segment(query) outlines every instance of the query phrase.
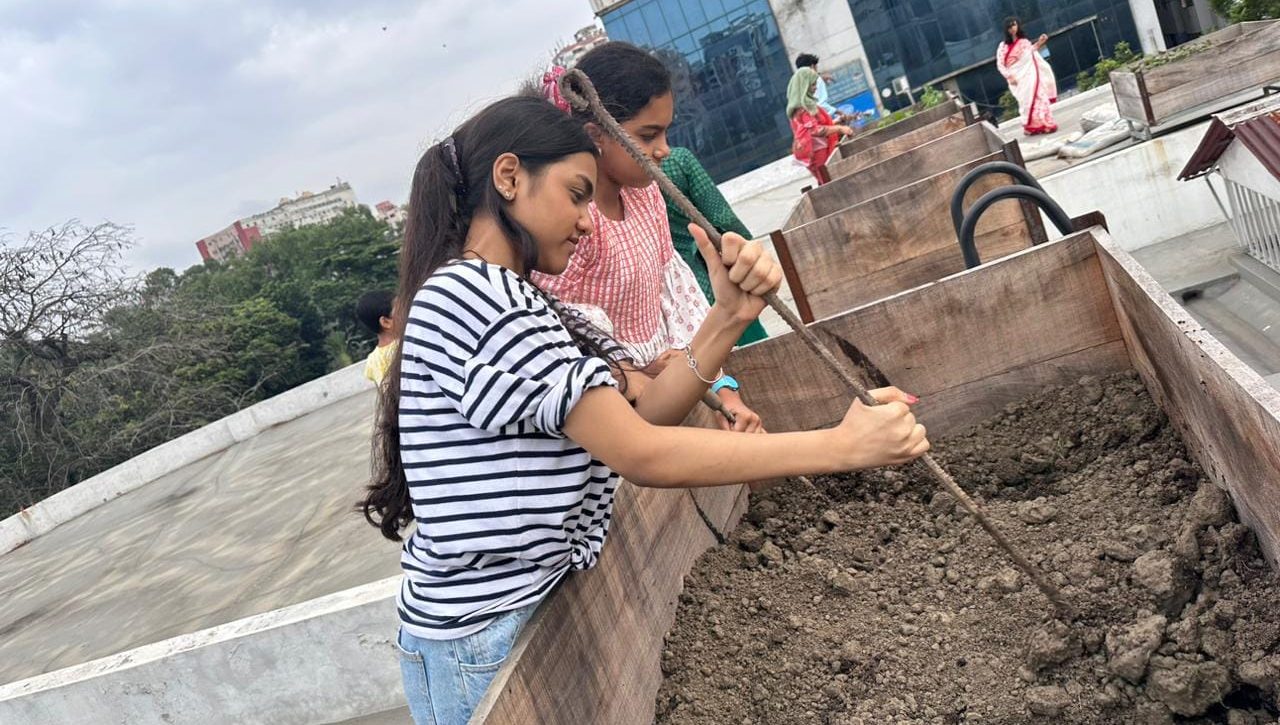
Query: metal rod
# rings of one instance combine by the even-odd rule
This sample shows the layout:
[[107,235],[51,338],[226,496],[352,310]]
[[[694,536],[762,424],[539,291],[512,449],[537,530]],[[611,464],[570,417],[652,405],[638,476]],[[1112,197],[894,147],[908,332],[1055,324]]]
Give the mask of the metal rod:
[[1231,226],[1237,242],[1237,246],[1241,248],[1247,248],[1247,244],[1242,227],[1240,204],[1235,189],[1235,184],[1229,180],[1225,182],[1225,189],[1231,212],[1227,217],[1228,221]]
[[1207,173],[1203,178],[1210,191],[1214,198],[1216,203],[1225,218],[1228,222],[1232,222],[1232,217],[1223,203],[1217,191],[1211,182],[1210,177]]
[[1270,210],[1265,198],[1251,190],[1254,195],[1255,200],[1259,213],[1259,222],[1260,232],[1258,242],[1269,262],[1274,262],[1274,255],[1270,239],[1272,223],[1270,217]]
[[1242,236],[1241,241],[1247,252],[1252,253],[1253,241],[1253,233],[1251,219],[1251,212],[1247,196],[1243,187],[1235,185],[1236,194],[1238,198],[1240,210],[1240,220],[1242,231]]
[[[561,93],[574,107],[591,113],[603,131],[616,140],[688,217],[704,229],[717,250],[721,249],[721,234],[666,176],[649,157],[640,151],[634,140],[604,108],[594,87],[588,77],[578,69],[571,69],[561,79]],[[1071,616],[1073,609],[1061,592],[1042,571],[1025,558],[991,521],[977,504],[927,452],[919,460],[939,484],[968,511],[997,544],[1032,581],[1063,615]],[[867,406],[880,404],[826,346],[773,292],[764,299],[810,348],[828,368],[832,370],[853,394]]]
[[1258,195],[1267,211],[1267,232],[1266,237],[1267,255],[1271,257],[1271,265],[1274,266],[1280,262],[1280,240],[1275,232],[1280,228],[1280,213],[1277,213],[1275,200],[1262,195]]

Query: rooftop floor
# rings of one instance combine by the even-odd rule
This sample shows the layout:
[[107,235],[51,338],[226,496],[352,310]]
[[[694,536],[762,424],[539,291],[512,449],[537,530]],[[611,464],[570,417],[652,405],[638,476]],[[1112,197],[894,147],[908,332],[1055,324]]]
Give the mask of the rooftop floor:
[[1202,326],[1244,362],[1274,385],[1280,386],[1280,274],[1245,256],[1238,245],[1228,224],[1221,224],[1135,251],[1133,255],[1163,287],[1173,295]]
[[113,500],[0,557],[0,683],[8,683],[396,575],[399,571],[396,545],[383,539],[350,509],[368,478],[373,395],[371,390],[269,430]]

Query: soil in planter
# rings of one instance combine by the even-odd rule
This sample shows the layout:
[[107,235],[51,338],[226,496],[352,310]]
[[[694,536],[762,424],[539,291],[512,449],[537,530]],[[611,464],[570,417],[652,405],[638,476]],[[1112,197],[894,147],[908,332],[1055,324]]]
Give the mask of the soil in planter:
[[935,454],[1019,546],[1063,587],[1080,611],[1076,622],[1055,621],[1048,603],[994,546],[986,534],[914,466],[820,479],[813,489],[794,482],[753,497],[750,511],[728,544],[705,553],[688,579],[661,661],[665,678],[656,703],[659,723],[1067,723],[1275,723],[1280,669],[1280,580],[1263,561],[1251,531],[1239,523],[1224,494],[1205,477],[1134,374],[1122,374],[1045,392],[972,429],[935,442]]

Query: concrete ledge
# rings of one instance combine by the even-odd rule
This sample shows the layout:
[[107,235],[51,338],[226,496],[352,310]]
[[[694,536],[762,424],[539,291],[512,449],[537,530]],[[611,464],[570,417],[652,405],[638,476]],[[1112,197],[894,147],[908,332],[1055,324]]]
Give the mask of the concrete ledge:
[[0,687],[0,723],[80,723],[91,713],[92,722],[141,724],[228,723],[288,725],[338,721],[402,707],[404,700],[395,644],[396,620],[395,596],[402,578],[397,576],[277,610],[145,646]]
[[[749,198],[786,186],[795,185],[801,182],[812,184],[812,177],[807,168],[799,164],[790,154],[782,158],[746,173],[728,180],[717,187],[731,205]],[[796,191],[798,197],[798,185]]]
[[0,554],[10,551],[96,507],[155,480],[179,468],[221,451],[266,429],[292,420],[333,403],[369,389],[370,383],[363,378],[363,361],[292,389],[160,445],[60,492],[0,522]]
[[[1178,181],[1176,176],[1195,150],[1205,132],[1206,122],[1092,159],[1039,179],[1045,190],[1071,216],[1079,215],[1097,209],[1105,214],[1111,235],[1125,251],[1132,251],[1226,222],[1211,192],[1202,180]],[[1046,217],[1045,223],[1052,236],[1057,236]]]
[[1240,275],[1272,299],[1280,303],[1280,274],[1262,262],[1243,252],[1232,256],[1229,261],[1239,271]]

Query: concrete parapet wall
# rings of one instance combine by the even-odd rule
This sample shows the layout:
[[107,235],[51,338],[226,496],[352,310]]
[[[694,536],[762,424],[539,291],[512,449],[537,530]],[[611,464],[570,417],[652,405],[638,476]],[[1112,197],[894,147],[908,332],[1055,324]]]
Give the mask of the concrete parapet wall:
[[44,724],[79,722],[168,725],[221,723],[285,725],[334,722],[404,706],[404,699],[394,640],[396,629],[395,594],[402,578],[391,578],[131,650],[0,687],[0,723]]
[[371,384],[363,377],[363,362],[353,365],[280,394],[156,447],[60,492],[0,522],[0,554],[10,551],[96,507],[155,480],[179,468],[221,451],[266,429],[292,420],[330,404],[368,390]]
[[[1208,124],[1198,124],[1063,170],[1040,179],[1045,190],[1070,215],[1075,216],[1097,209],[1106,216],[1112,239],[1126,251],[1132,251],[1222,223],[1226,220],[1204,180],[1178,181],[1177,176],[1203,137]],[[1053,229],[1046,217],[1046,228]],[[1219,195],[1224,192],[1219,182]]]

